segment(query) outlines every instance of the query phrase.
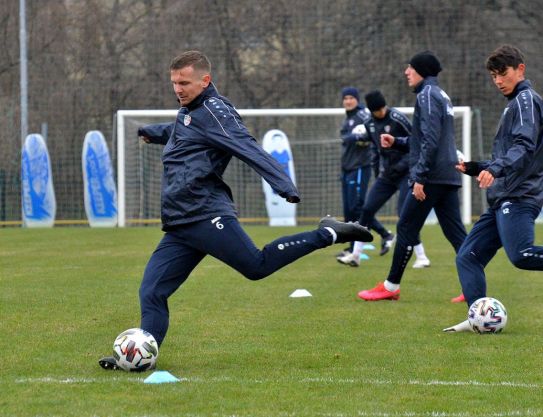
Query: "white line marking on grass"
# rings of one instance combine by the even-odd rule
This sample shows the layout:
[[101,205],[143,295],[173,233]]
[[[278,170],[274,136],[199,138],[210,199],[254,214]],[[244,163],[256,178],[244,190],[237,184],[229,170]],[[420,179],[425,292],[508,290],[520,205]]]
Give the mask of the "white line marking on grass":
[[403,386],[408,385],[433,386],[470,386],[493,387],[533,388],[538,389],[542,387],[540,384],[505,381],[495,382],[484,382],[471,380],[469,381],[444,381],[436,380],[424,381],[416,380],[400,381],[371,379],[343,378],[338,379],[324,377],[326,378],[306,378],[300,381],[311,383],[311,382],[337,384],[356,384],[379,385],[399,385]]
[[[508,381],[498,382],[464,381],[449,381],[431,380],[427,381],[415,380],[394,381],[390,380],[321,377],[317,378],[304,378],[300,379],[286,378],[281,380],[273,379],[240,379],[227,376],[204,378],[199,377],[187,378],[179,378],[183,382],[202,384],[219,383],[258,384],[273,383],[296,383],[305,384],[309,383],[340,384],[358,384],[388,386],[471,386],[480,387],[540,389],[542,385],[533,383],[517,383]],[[480,412],[452,412],[435,410],[422,412],[410,411],[405,410],[396,412],[364,411],[356,411],[352,414],[340,412],[280,412],[265,414],[269,417],[481,417]],[[80,384],[127,383],[143,383],[144,377],[134,377],[127,375],[95,378],[67,377],[54,377],[18,378],[11,381],[0,379],[0,384],[7,384],[15,382],[17,384]],[[485,413],[485,417],[519,417],[542,416],[541,410],[527,409]],[[254,415],[242,413],[222,414],[218,413],[208,414],[193,413],[179,414],[179,417],[254,417]],[[145,415],[131,417],[151,417]],[[153,417],[163,417],[161,414]]]
[[424,385],[429,386],[433,385],[456,386],[472,386],[495,387],[504,387],[527,388],[538,388],[542,387],[538,384],[525,383],[517,382],[504,381],[492,383],[493,382],[484,382],[469,380],[471,381],[441,381],[437,380],[427,381],[410,380],[408,385]]
[[[288,378],[280,380],[274,379],[243,379],[226,376],[219,377],[203,378],[199,377],[179,378],[181,382],[198,383],[230,383],[247,384],[286,383],[299,383],[304,384],[311,383],[334,384],[353,384],[368,385],[391,386],[440,386],[461,387],[470,386],[475,387],[542,389],[543,385],[535,383],[518,382],[510,381],[487,382],[472,380],[467,381],[421,380],[400,380],[396,381],[392,380],[367,379],[353,378],[339,378],[327,377],[292,379]],[[18,384],[34,384],[38,383],[49,384],[86,384],[116,382],[133,382],[138,383],[143,382],[144,378],[140,377],[131,377],[127,376],[118,376],[94,378],[68,377],[54,377],[18,378],[13,381],[9,381],[4,379],[0,379],[0,384],[14,382]]]
[[105,378],[90,378],[68,377],[63,378],[57,377],[42,377],[38,378],[17,378],[14,383],[21,384],[33,384],[37,383],[48,384],[91,384],[95,383],[116,382],[143,382],[144,378],[121,378],[117,377]]

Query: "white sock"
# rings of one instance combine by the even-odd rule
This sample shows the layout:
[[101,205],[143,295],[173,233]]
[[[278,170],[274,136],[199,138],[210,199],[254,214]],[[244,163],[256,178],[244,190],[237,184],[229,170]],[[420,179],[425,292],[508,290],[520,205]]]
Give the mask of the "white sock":
[[363,242],[355,241],[352,252],[353,256],[360,256],[361,253],[363,253],[363,248],[364,244]]
[[327,227],[323,228],[330,232],[330,235],[331,233],[333,239],[332,244],[334,244],[336,242],[337,236],[336,232],[330,227]]
[[426,259],[427,257],[425,253],[424,247],[422,243],[422,242],[415,246],[414,245],[414,250],[416,258],[419,259]]
[[391,292],[397,291],[400,287],[400,284],[398,284],[392,283],[387,280],[385,280],[384,285],[385,289]]

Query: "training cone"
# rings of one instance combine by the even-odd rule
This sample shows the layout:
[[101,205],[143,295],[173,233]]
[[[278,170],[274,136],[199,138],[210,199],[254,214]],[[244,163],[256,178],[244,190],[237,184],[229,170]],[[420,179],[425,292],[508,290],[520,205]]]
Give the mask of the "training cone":
[[144,383],[150,384],[171,383],[178,382],[181,380],[170,373],[166,371],[155,371],[148,377],[144,380]]
[[291,293],[289,297],[294,298],[311,297],[312,295],[310,292],[305,289],[296,289],[292,294]]

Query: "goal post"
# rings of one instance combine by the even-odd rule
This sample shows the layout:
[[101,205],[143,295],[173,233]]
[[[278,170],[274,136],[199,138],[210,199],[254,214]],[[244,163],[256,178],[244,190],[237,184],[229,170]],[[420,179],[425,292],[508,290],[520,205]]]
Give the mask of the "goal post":
[[[301,109],[242,109],[238,111],[253,136],[261,143],[265,131],[272,129],[284,130],[291,142],[298,183],[304,201],[310,201],[298,213],[298,218],[312,220],[328,213],[337,215],[341,214],[341,193],[339,185],[341,141],[339,137],[339,129],[345,116],[344,108],[305,108]],[[145,124],[162,123],[175,120],[178,110],[119,110],[116,117],[118,204],[118,227],[135,224],[158,223],[160,215],[160,180],[162,171],[161,160],[162,146],[141,144],[137,137],[137,128]],[[264,198],[259,177],[234,158],[225,172],[226,182],[232,187],[242,220],[265,221]],[[471,160],[471,108],[467,106],[455,106],[454,110],[457,145],[467,160]],[[471,178],[462,174],[461,210],[463,223],[468,224],[472,221]],[[392,218],[396,216],[394,203],[387,204],[379,214]],[[413,115],[414,107],[395,107],[408,116]]]

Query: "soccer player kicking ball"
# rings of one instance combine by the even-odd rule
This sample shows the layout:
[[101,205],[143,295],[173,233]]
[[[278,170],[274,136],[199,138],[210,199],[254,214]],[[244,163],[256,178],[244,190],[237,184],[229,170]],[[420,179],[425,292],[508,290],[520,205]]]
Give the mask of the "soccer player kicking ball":
[[444,234],[457,252],[467,235],[461,219],[458,190],[461,186],[461,178],[455,167],[458,162],[454,134],[454,109],[449,97],[439,86],[437,76],[442,69],[439,61],[435,55],[429,51],[424,51],[412,57],[404,73],[410,86],[417,95],[411,135],[407,137],[395,137],[389,134],[381,134],[381,145],[385,148],[393,147],[409,149],[409,183],[411,190],[404,201],[397,227],[397,240],[394,250],[392,264],[387,279],[371,289],[359,292],[358,296],[366,301],[395,300],[400,297],[400,283],[407,264],[412,255],[414,246],[418,243],[419,234],[430,211],[434,209]]
[[[229,186],[223,181],[222,176],[232,156],[239,158],[261,175],[279,195],[291,203],[298,203],[300,199],[297,189],[278,163],[260,147],[244,125],[239,115],[228,99],[219,95],[211,80],[211,66],[207,57],[198,51],[188,51],[173,60],[170,67],[171,83],[181,106],[174,123],[150,125],[139,129],[138,133],[145,142],[165,145],[162,157],[164,167],[161,197],[161,217],[164,236],[148,262],[139,291],[141,314],[141,328],[153,335],[160,347],[164,339],[169,325],[168,298],[182,285],[196,266],[208,254],[224,262],[251,280],[260,280],[299,258],[316,250],[333,244],[360,240],[368,242],[373,240],[372,233],[357,223],[344,223],[330,217],[322,218],[316,230],[279,238],[259,250],[240,226]],[[113,357],[105,357],[98,362],[104,369],[119,369]]]
[[[487,58],[486,66],[495,85],[508,101],[500,120],[493,146],[492,159],[488,161],[476,161],[460,163],[457,169],[467,175],[476,176],[480,187],[487,190],[488,210],[481,215],[459,250],[456,259],[458,273],[468,307],[476,300],[486,296],[486,282],[484,269],[502,245],[509,260],[519,269],[543,271],[543,246],[534,246],[534,223],[543,206],[543,100],[533,89],[529,80],[525,79],[525,63],[521,50],[509,45],[502,45]],[[444,330],[446,332],[471,331],[467,320]]]

